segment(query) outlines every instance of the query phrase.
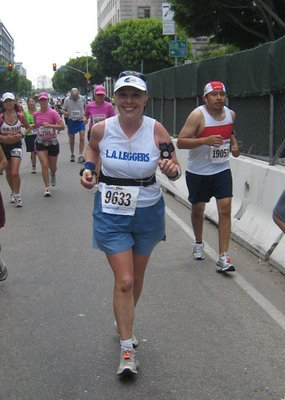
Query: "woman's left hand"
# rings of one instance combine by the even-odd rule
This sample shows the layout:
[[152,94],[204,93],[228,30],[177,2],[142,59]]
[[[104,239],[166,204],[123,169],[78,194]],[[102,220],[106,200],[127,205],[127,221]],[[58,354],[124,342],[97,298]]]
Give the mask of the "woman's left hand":
[[171,177],[175,177],[180,170],[178,165],[174,163],[171,159],[163,159],[158,161],[158,164],[162,173],[166,175],[171,178]]

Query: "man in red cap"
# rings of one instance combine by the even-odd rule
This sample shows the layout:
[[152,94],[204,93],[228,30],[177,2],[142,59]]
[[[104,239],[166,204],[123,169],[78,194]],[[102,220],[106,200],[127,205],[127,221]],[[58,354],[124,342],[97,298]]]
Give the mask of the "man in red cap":
[[90,123],[88,133],[88,142],[90,139],[90,132],[93,125],[105,119],[116,115],[115,110],[111,103],[105,101],[106,94],[105,89],[103,85],[97,85],[94,90],[94,100],[88,104],[85,110],[84,119],[85,124],[87,124],[90,118]]
[[211,197],[216,197],[219,218],[218,226],[219,234],[219,255],[216,265],[217,272],[236,271],[228,254],[231,225],[232,176],[229,163],[230,151],[234,157],[238,157],[240,154],[233,128],[235,113],[225,106],[226,98],[226,92],[224,84],[218,81],[212,81],[205,86],[203,99],[205,104],[196,108],[188,117],[178,137],[177,147],[183,149],[189,149],[189,155],[186,179],[189,195],[188,199],[192,205],[191,219],[195,237],[193,256],[194,260],[201,260],[205,258],[204,246],[202,237],[203,229],[203,217],[206,203],[210,201]]

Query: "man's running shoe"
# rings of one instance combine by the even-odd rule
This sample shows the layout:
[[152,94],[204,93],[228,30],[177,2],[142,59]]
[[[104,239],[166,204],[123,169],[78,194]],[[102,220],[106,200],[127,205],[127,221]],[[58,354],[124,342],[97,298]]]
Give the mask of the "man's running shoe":
[[75,162],[75,155],[72,154],[70,160],[70,162]]
[[193,259],[196,260],[203,260],[205,259],[204,244],[202,243],[198,243],[194,242],[193,253]]
[[50,188],[46,188],[44,192],[44,197],[51,197],[51,193]]
[[36,172],[36,166],[32,166],[31,171],[32,174],[35,174]]
[[0,257],[0,281],[4,281],[7,277],[8,275],[8,271],[6,265],[1,256]]
[[[139,344],[139,342],[135,335],[133,335],[132,338],[133,347],[136,348]],[[118,335],[119,335],[119,331],[116,320],[114,322],[114,327]]]
[[79,155],[78,159],[78,163],[84,163],[85,161],[84,157],[82,156],[84,155]]
[[10,203],[16,203],[15,195],[16,194],[12,193],[10,195]]
[[15,206],[18,208],[23,207],[23,204],[22,199],[20,195],[21,194],[15,194]]
[[52,186],[56,186],[56,175],[51,175],[51,184]]
[[235,271],[235,267],[231,264],[231,258],[226,254],[228,253],[224,253],[221,257],[220,255],[219,258],[216,263],[216,271],[220,273],[225,272],[233,272]]
[[121,350],[119,367],[117,373],[118,376],[126,376],[136,374],[138,373],[137,367],[138,369],[138,362],[136,358],[136,351],[133,349],[129,349],[127,350]]

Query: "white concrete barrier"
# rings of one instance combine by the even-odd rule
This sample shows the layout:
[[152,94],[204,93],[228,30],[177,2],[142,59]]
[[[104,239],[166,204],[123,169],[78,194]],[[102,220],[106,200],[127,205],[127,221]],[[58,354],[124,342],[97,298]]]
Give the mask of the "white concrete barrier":
[[[270,166],[265,162],[249,158],[249,157],[240,156],[239,158],[231,158],[231,167],[233,178],[232,226],[232,234],[233,238],[263,259],[267,260],[285,274],[285,239],[283,234],[272,220],[272,211],[277,201],[285,186],[285,168],[281,166]],[[158,178],[164,188],[172,193],[181,201],[185,204],[190,205],[188,201],[188,192],[185,180],[185,174],[178,180],[173,182],[168,179],[158,171]],[[206,207],[205,214],[208,218],[217,223],[218,217],[216,202],[213,197]],[[188,150],[176,150],[177,157],[184,173],[187,167]],[[176,145],[176,139],[172,140]]]

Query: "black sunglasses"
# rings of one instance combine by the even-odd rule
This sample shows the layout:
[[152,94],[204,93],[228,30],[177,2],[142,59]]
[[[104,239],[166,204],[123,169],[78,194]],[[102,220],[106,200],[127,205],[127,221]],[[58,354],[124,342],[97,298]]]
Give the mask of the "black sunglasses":
[[136,71],[132,71],[126,70],[128,71],[124,71],[119,74],[119,78],[126,76],[133,76],[137,77],[141,79],[145,82],[146,82],[146,78],[145,78],[144,74],[141,73]]

